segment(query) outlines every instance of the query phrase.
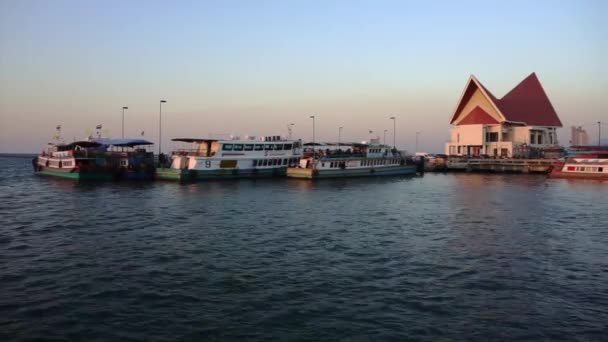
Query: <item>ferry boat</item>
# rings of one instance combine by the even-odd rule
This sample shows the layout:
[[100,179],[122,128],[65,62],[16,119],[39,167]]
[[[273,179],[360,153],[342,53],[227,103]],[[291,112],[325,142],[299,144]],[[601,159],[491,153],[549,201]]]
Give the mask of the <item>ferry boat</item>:
[[379,144],[377,139],[373,139],[369,144],[353,144],[346,147],[346,150],[342,150],[342,146],[336,150],[325,149],[317,150],[316,145],[313,150],[306,153],[297,166],[288,168],[287,173],[287,177],[308,179],[327,178],[372,176],[413,175],[417,173],[417,166],[407,159],[399,152],[386,145]]
[[112,180],[112,174],[106,167],[105,151],[106,147],[98,142],[87,140],[68,143],[49,143],[46,148],[38,156],[33,159],[32,163],[36,174],[83,180]]
[[114,139],[101,138],[93,140],[106,147],[105,158],[106,156],[106,165],[111,169],[114,179],[143,180],[149,180],[154,178],[155,174],[154,153],[146,150],[145,146],[154,145],[149,141],[141,139]]
[[34,158],[33,163],[34,170],[37,174],[82,180],[142,179],[151,179],[154,175],[154,161],[152,152],[148,152],[138,146],[153,145],[149,141],[138,139],[106,139],[100,138],[71,142],[73,143],[49,143],[46,148],[41,154]]
[[191,143],[193,148],[176,150],[171,153],[168,167],[159,167],[156,171],[156,177],[162,179],[184,181],[190,181],[210,179],[247,178],[284,176],[288,167],[297,165],[302,155],[301,141],[297,140],[285,139],[279,136],[266,136],[261,138],[249,137],[243,139],[237,138],[224,140],[218,139],[203,139],[187,138],[171,139],[176,142]]
[[558,162],[552,166],[549,172],[549,176],[553,178],[572,178],[587,179],[608,180],[608,147],[589,147],[585,149],[577,148],[573,155],[567,157],[563,160]]

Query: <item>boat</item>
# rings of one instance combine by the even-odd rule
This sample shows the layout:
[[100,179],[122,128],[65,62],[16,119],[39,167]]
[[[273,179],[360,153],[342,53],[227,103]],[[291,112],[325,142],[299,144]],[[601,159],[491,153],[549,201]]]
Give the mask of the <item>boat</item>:
[[293,178],[313,179],[326,178],[377,176],[414,175],[418,168],[411,160],[406,158],[402,153],[386,145],[379,144],[378,139],[373,139],[368,143],[352,144],[334,149],[317,150],[315,145],[311,151],[307,151],[297,166],[287,168],[287,176]]
[[601,147],[578,147],[569,153],[572,154],[564,158],[551,165],[549,172],[549,177],[554,178],[570,178],[585,179],[608,180],[608,147]]
[[32,162],[34,170],[37,174],[82,180],[108,180],[131,179],[151,179],[154,175],[154,159],[152,152],[147,152],[139,146],[151,145],[154,143],[140,139],[115,139],[97,138],[66,143],[58,142],[49,144]]
[[98,142],[90,140],[84,140],[70,143],[48,143],[46,149],[33,159],[32,163],[36,174],[82,180],[110,180],[113,178],[111,173],[106,166],[106,160],[105,155],[106,147]]
[[183,181],[190,181],[214,179],[252,178],[265,177],[274,177],[285,176],[287,167],[297,165],[302,155],[301,141],[297,140],[285,139],[279,136],[265,136],[263,137],[246,137],[242,139],[235,137],[231,139],[185,138],[172,139],[172,141],[191,144],[191,148],[173,150],[168,160],[168,165],[162,165],[156,169],[156,178],[161,179]]
[[154,178],[155,173],[154,153],[146,150],[145,146],[153,145],[153,142],[142,139],[116,139],[101,138],[92,140],[106,147],[105,155],[106,161],[106,165],[112,172],[114,179],[139,180],[150,180]]

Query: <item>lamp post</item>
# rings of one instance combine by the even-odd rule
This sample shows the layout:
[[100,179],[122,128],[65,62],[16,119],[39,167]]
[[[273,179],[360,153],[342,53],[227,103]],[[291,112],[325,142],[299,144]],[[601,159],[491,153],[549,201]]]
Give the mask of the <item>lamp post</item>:
[[159,157],[161,153],[162,143],[162,104],[168,102],[165,100],[160,100],[159,107]]
[[599,121],[597,122],[598,126],[598,146],[601,146],[601,122]]
[[384,132],[384,137],[383,144],[386,145],[386,132],[389,130],[385,129]]
[[312,119],[313,123],[312,127],[313,129],[313,156],[314,158],[315,148],[315,121],[315,117],[316,116],[312,115],[309,117]]
[[416,132],[416,138],[415,142],[416,140],[415,147],[415,151],[414,151],[415,153],[418,152],[418,137],[420,133],[421,132]]
[[393,134],[393,148],[396,149],[396,118],[397,117],[393,116],[389,118],[392,120],[393,120],[394,131]]
[[122,139],[124,139],[124,114],[126,109],[128,109],[128,107],[124,106],[122,108]]
[[338,149],[340,149],[341,143],[341,134],[343,127],[341,127],[343,126],[339,127],[338,144]]

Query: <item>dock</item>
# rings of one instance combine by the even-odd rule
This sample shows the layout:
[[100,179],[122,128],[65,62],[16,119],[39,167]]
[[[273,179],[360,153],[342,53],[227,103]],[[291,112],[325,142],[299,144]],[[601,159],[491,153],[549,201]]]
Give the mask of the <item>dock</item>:
[[448,160],[443,168],[436,167],[436,171],[446,171],[483,172],[506,173],[521,173],[525,174],[532,173],[547,173],[555,161],[552,159],[511,159],[477,159],[455,160]]

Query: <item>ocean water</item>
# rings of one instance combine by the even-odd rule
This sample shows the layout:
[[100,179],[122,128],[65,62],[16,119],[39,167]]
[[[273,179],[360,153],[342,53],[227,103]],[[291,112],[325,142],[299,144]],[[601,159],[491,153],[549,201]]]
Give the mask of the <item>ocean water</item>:
[[50,340],[57,341],[263,341],[391,341],[606,340],[608,329],[608,182],[555,180],[533,175],[427,174],[422,177],[402,177],[311,181],[289,179],[218,181],[184,185],[167,182],[145,183],[79,183],[33,175],[29,158],[0,156],[0,341]]

